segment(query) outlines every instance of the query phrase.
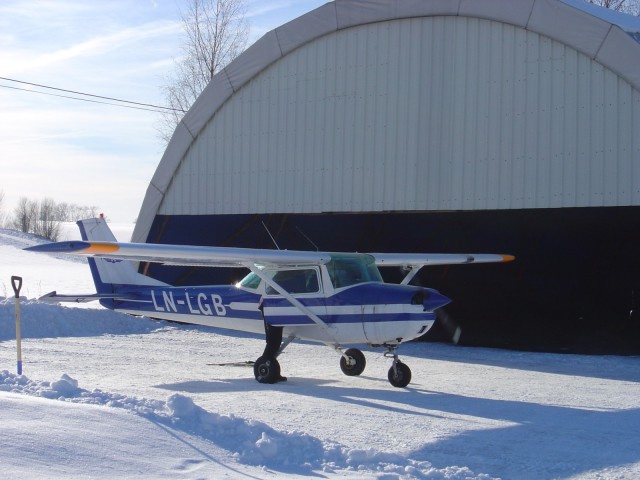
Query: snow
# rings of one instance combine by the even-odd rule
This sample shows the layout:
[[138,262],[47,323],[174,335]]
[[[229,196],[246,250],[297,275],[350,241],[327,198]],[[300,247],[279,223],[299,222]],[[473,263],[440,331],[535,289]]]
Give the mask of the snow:
[[[257,359],[263,348],[263,339],[253,334],[239,335],[215,329],[180,325],[117,314],[93,304],[81,308],[42,304],[34,298],[53,289],[63,293],[88,293],[94,291],[87,263],[24,252],[21,248],[41,241],[9,230],[0,230],[0,462],[3,478],[260,478],[292,478],[449,479],[640,478],[640,358],[634,357],[559,355],[457,347],[439,344],[411,343],[400,348],[401,359],[413,369],[413,381],[406,390],[391,387],[385,377],[391,362],[374,349],[365,349],[368,365],[361,377],[346,377],[340,372],[337,355],[323,345],[292,343],[280,359],[287,382],[271,385],[257,384],[249,367],[218,364]],[[24,276],[20,302],[22,331],[23,375],[16,375],[14,300],[9,276]]]

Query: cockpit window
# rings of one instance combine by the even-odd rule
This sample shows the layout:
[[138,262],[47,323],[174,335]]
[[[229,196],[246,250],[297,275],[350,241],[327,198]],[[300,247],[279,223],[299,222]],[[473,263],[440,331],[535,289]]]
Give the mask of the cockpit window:
[[332,259],[327,265],[328,272],[334,288],[340,288],[366,282],[382,282],[383,280],[372,256],[366,255],[332,255]]
[[[287,292],[291,294],[318,293],[319,291],[318,272],[314,269],[297,269],[293,270],[279,270],[267,273],[272,275],[273,280]],[[266,294],[271,295],[275,295],[279,293],[268,284],[266,287]]]

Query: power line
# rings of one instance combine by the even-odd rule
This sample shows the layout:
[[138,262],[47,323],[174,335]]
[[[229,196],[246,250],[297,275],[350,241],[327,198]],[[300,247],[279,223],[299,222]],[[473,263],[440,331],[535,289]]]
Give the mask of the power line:
[[107,105],[125,108],[127,108],[148,111],[159,113],[162,113],[162,110],[140,107],[129,105],[121,105],[113,103],[99,101],[99,100],[86,99],[64,95],[57,94],[32,90],[4,85],[0,85],[0,88],[4,88],[21,91],[51,96],[70,99],[87,102]]
[[23,88],[0,85],[0,87],[17,90],[47,95],[87,102],[103,104],[115,106],[156,112],[167,111],[171,111],[185,113],[185,111],[181,109],[125,100],[75,91],[18,80],[0,76],[0,80],[8,81],[26,85],[68,93],[75,95],[80,95],[105,100],[117,102],[130,105],[123,105],[73,96],[56,94]]

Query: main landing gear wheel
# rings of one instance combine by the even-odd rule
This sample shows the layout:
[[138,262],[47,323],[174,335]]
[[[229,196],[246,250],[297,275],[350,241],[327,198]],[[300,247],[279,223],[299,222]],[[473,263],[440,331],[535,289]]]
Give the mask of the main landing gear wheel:
[[360,349],[352,348],[347,350],[346,350],[340,360],[340,367],[343,373],[348,376],[357,376],[363,373],[366,366],[366,358]]
[[399,388],[404,388],[410,383],[411,379],[411,371],[409,367],[397,359],[389,370],[388,375],[388,379],[392,386]]
[[279,363],[275,357],[269,356],[262,356],[254,363],[254,375],[256,380],[260,383],[272,384],[278,382],[281,378],[281,371]]

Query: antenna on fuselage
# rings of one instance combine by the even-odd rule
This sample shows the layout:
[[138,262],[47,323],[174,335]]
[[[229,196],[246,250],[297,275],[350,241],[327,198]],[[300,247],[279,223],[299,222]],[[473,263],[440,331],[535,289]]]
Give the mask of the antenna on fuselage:
[[261,222],[266,231],[274,244],[277,250],[280,250],[280,248],[274,238],[263,220]]
[[308,241],[315,247],[316,251],[320,251],[319,247],[311,240],[311,238],[306,235],[300,228],[296,226],[296,230]]

